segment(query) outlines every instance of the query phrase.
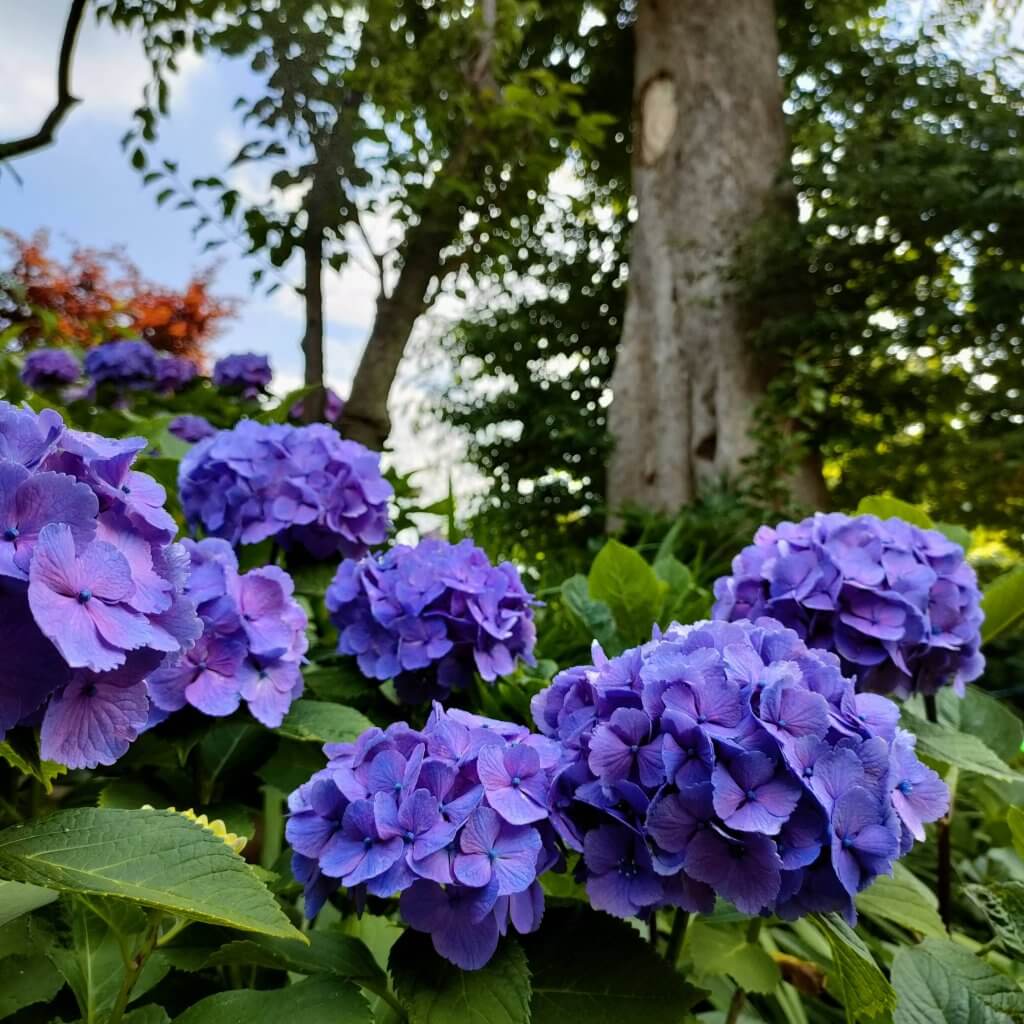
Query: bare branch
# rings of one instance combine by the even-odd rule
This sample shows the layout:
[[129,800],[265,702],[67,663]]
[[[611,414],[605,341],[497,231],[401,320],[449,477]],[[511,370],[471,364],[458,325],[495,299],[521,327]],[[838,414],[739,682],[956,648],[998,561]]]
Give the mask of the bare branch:
[[492,65],[492,59],[495,41],[497,22],[497,0],[481,0],[481,14],[480,49],[469,76],[470,84],[480,92],[485,88],[495,91],[495,82]]
[[57,77],[57,102],[40,127],[33,135],[5,142],[0,142],[0,161],[11,158],[46,147],[54,141],[55,132],[67,114],[80,101],[70,93],[71,62],[78,33],[88,0],[72,0],[64,32],[59,58]]
[[355,223],[365,246],[375,265],[380,284],[381,293],[386,300],[389,296],[386,282],[385,269],[385,260],[383,254],[378,254],[373,247],[358,210],[355,217]]

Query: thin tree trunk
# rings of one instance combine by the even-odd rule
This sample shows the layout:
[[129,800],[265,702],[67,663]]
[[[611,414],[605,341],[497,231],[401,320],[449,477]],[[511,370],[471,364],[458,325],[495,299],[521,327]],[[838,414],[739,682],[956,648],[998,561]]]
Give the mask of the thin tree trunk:
[[305,364],[304,386],[313,390],[303,398],[303,418],[306,423],[320,422],[324,419],[325,399],[324,319],[323,310],[322,267],[324,232],[322,205],[318,200],[316,184],[314,185],[307,208],[307,224],[303,240],[304,268],[304,298],[306,310],[306,323],[302,346]]
[[612,380],[613,400],[609,420],[614,446],[609,466],[609,505],[613,513],[629,505],[668,514],[694,499],[702,481],[737,476],[753,447],[754,410],[766,383],[747,346],[751,315],[743,309],[732,267],[746,230],[779,198],[776,183],[787,157],[773,0],[722,3],[718,0],[639,0],[635,31],[636,53],[634,183],[638,207],[623,335]]

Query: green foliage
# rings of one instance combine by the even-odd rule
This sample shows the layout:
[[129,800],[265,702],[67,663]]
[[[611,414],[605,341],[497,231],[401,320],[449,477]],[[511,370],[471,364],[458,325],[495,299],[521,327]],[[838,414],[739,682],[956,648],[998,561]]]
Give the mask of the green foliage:
[[897,997],[862,939],[837,915],[815,915],[815,921],[827,941],[831,951],[832,967],[829,977],[830,987],[841,1001],[849,1024],[891,1013],[897,1005]]
[[657,621],[668,588],[638,552],[613,539],[608,541],[595,558],[588,577],[590,597],[610,607],[618,631],[628,646],[643,642],[650,638],[651,624]]
[[278,730],[281,735],[291,739],[327,743],[351,742],[372,725],[363,715],[351,708],[330,703],[301,699],[293,703],[284,721]]
[[904,865],[896,863],[892,877],[881,876],[867,889],[857,896],[857,908],[860,913],[880,921],[891,922],[923,936],[944,938],[947,933],[937,909],[937,901],[933,892],[910,872]]
[[176,1019],[174,1024],[237,1024],[241,1020],[253,1024],[279,1024],[284,1019],[293,1018],[308,1024],[335,1024],[340,1020],[348,1024],[370,1024],[372,1018],[368,1004],[356,988],[342,979],[329,976],[318,976],[281,989],[270,991],[228,991],[209,996],[196,1003]]
[[988,919],[999,941],[1010,955],[1019,958],[1024,958],[1024,882],[1007,882],[1005,883],[994,883],[988,886],[973,885],[966,887],[966,893],[983,911]]
[[1016,566],[987,586],[983,594],[982,609],[986,615],[982,628],[983,641],[987,643],[1002,635],[1016,630],[1024,619],[1024,566]]

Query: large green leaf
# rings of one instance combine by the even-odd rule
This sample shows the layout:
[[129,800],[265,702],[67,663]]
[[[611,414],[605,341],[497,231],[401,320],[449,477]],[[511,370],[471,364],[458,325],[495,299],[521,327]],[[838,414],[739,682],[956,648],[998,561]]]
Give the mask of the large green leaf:
[[917,753],[932,760],[985,776],[1011,782],[1024,781],[1021,775],[1013,770],[978,737],[951,728],[941,723],[933,723],[914,714],[904,707],[902,711],[902,724],[917,736]]
[[54,965],[47,958],[29,954],[6,957],[0,961],[0,1020],[23,1008],[41,1002],[50,1002],[64,985],[64,979]]
[[828,942],[831,952],[833,968],[829,975],[829,988],[843,1005],[847,1021],[851,1024],[890,1013],[896,1006],[896,994],[862,940],[841,918],[834,914],[814,915],[813,919]]
[[1024,622],[1024,565],[1018,565],[996,579],[985,588],[982,600],[982,608],[986,616],[981,629],[983,642],[988,643],[1000,635],[1014,631]]
[[1024,1018],[1024,992],[1013,979],[997,972],[985,961],[952,941],[928,938],[918,946],[900,947],[893,962],[892,977],[898,998],[893,1024],[1012,1024]]
[[583,906],[567,908],[548,908],[541,929],[521,940],[527,953],[532,977],[532,1024],[568,1024],[575,1021],[590,1024],[621,1024],[625,1021],[641,1021],[645,1024],[677,1024],[701,995],[646,944],[632,926]]
[[901,864],[896,863],[892,877],[879,876],[870,887],[857,896],[857,909],[866,916],[894,923],[925,936],[945,937],[946,931],[937,910],[937,901],[932,891]]
[[584,576],[577,574],[565,580],[561,586],[561,595],[566,606],[585,628],[591,637],[597,640],[607,655],[614,655],[621,652],[623,645],[617,633],[615,623],[610,607],[605,602],[591,598],[588,580]]
[[297,937],[300,933],[290,924],[272,896],[245,862],[214,834],[178,814],[165,811],[80,808],[58,812],[41,821],[12,827],[0,832],[0,876],[63,891],[111,896],[160,909],[178,916],[281,937]]
[[964,887],[966,893],[985,913],[997,936],[1010,953],[1024,961],[1024,883],[1015,881],[994,883],[987,885],[970,884]]
[[53,902],[57,897],[57,893],[40,887],[12,881],[0,881],[0,928],[15,918]]
[[604,546],[595,558],[589,574],[589,590],[592,598],[606,603],[611,610],[620,635],[628,645],[643,642],[650,638],[651,630],[659,615],[667,586],[638,552],[611,538]]
[[923,528],[931,528],[933,524],[931,519],[922,508],[889,495],[878,495],[862,498],[856,509],[856,514],[869,514],[874,515],[880,519],[899,518]]
[[1010,807],[1007,813],[1007,822],[1011,835],[1012,842],[1017,855],[1024,860],[1024,810],[1017,807]]
[[325,743],[353,742],[364,731],[372,727],[372,723],[361,713],[350,707],[305,699],[294,702],[284,721],[277,731],[282,735],[292,739]]
[[304,1024],[370,1024],[371,1016],[368,1004],[357,988],[341,978],[320,975],[281,989],[260,991],[242,990],[221,992],[201,1000],[175,1019],[175,1024],[278,1024],[284,1021],[295,1021]]
[[530,1024],[530,973],[523,950],[514,939],[505,938],[490,961],[477,971],[462,971],[437,955],[433,950],[428,936],[409,930],[392,947],[389,964],[395,991],[407,1013],[409,1024],[463,1024],[468,1021],[480,1021],[489,1024]]
[[950,696],[948,703],[955,706],[956,721],[961,732],[983,738],[985,744],[1002,759],[1008,761],[1016,755],[1024,738],[1024,724],[1007,703],[991,696],[979,687],[969,686],[962,700],[947,689]]
[[739,987],[748,992],[769,993],[776,989],[781,978],[779,967],[760,944],[750,942],[746,936],[747,927],[744,923],[730,924],[718,924],[698,917],[690,923],[686,936],[686,957],[692,962],[699,981],[704,977],[726,975],[733,979]]

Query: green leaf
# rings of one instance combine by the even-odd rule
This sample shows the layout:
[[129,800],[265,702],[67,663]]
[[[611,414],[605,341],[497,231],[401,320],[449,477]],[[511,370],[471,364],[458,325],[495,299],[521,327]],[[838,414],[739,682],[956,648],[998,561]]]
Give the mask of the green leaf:
[[983,643],[987,643],[1004,634],[1012,632],[1019,628],[1024,618],[1024,565],[1018,565],[996,579],[984,589],[981,606],[985,616],[981,629]]
[[0,963],[0,973],[2,977],[0,988],[0,1020],[27,1006],[52,1000],[64,985],[64,980],[60,973],[47,958],[29,954],[6,957]]
[[169,1024],[170,1019],[165,1009],[155,1004],[151,1004],[132,1011],[125,1015],[123,1019],[123,1024]]
[[356,938],[338,933],[317,931],[309,934],[309,945],[297,941],[264,937],[231,942],[217,950],[207,961],[208,966],[226,966],[236,964],[248,964],[309,975],[330,974],[354,980],[375,992],[387,988],[387,978],[364,943]]
[[532,977],[532,1024],[568,1024],[575,1021],[590,1024],[621,1024],[625,1021],[642,1021],[646,1024],[677,1024],[702,995],[655,953],[630,925],[586,907],[552,908],[547,910],[542,928],[521,940],[527,953]]
[[14,881],[0,881],[0,928],[20,916],[53,902],[57,897],[57,893],[47,889]]
[[813,915],[812,919],[830,946],[833,969],[829,975],[829,988],[843,1005],[848,1023],[855,1024],[865,1018],[879,1017],[893,1011],[896,1005],[896,994],[862,940],[837,914]]
[[361,713],[350,707],[305,699],[301,699],[293,703],[289,712],[281,726],[276,730],[279,734],[292,739],[325,743],[352,742],[365,730],[372,727],[372,723]]
[[968,686],[964,697],[960,699],[951,694],[959,708],[959,731],[984,738],[984,742],[1003,760],[1008,761],[1018,753],[1024,740],[1024,724],[1008,704],[991,696],[977,686]]
[[0,743],[0,757],[16,770],[34,778],[42,784],[47,794],[52,792],[54,779],[68,771],[65,767],[54,762],[40,759],[38,752],[38,745],[35,735],[25,730],[16,730],[9,733],[6,740]]
[[662,606],[666,585],[638,552],[613,539],[608,541],[595,558],[589,574],[589,591],[592,598],[606,602],[611,610],[620,635],[627,644],[648,641]]
[[900,947],[893,962],[892,978],[898,997],[893,1024],[1010,1024],[1024,1016],[1024,993],[1013,979],[997,972],[983,960],[950,941],[928,938],[918,946]]
[[578,574],[565,580],[561,586],[561,594],[566,607],[577,620],[582,624],[589,635],[598,642],[607,654],[612,655],[620,653],[623,646],[616,632],[615,622],[608,604],[590,597],[588,578]]
[[1017,807],[1010,807],[1007,813],[1007,822],[1011,835],[1014,848],[1017,854],[1020,858],[1024,859],[1024,810]]
[[1024,781],[1018,773],[1013,770],[976,736],[955,730],[941,723],[932,723],[916,715],[904,706],[902,710],[902,724],[917,736],[917,752],[931,760],[989,777],[1011,782]]
[[781,978],[779,968],[771,957],[759,944],[749,942],[746,937],[746,925],[726,925],[710,922],[703,918],[696,918],[688,925],[685,950],[699,978],[703,976],[729,975],[739,987],[749,992],[766,993],[774,992]]
[[257,771],[259,777],[282,792],[289,793],[308,780],[312,774],[324,767],[325,759],[321,750],[312,744],[296,741],[281,739],[277,750]]
[[80,808],[55,813],[46,819],[0,831],[0,876],[63,891],[111,896],[167,911],[181,917],[281,937],[299,936],[271,895],[244,861],[214,834],[178,814],[165,811]]
[[304,683],[309,690],[323,701],[340,703],[368,695],[375,692],[379,684],[373,680],[369,680],[360,673],[354,662],[347,659],[339,664],[325,665],[316,665],[303,672]]
[[260,991],[252,990],[225,991],[202,999],[175,1019],[175,1024],[272,1024],[288,1020],[298,1021],[302,1024],[370,1024],[372,1018],[366,1000],[352,984],[342,979],[328,976],[317,976],[280,989]]
[[145,805],[160,806],[169,802],[162,795],[144,783],[126,778],[113,780],[105,785],[101,791],[97,800],[97,806],[105,808],[138,809]]
[[514,939],[504,938],[490,961],[478,970],[464,972],[433,952],[429,936],[409,930],[393,946],[388,962],[396,994],[407,1012],[409,1024],[459,1024],[474,1020],[495,1024],[530,1024],[530,973],[523,950]]
[[961,546],[965,552],[969,551],[972,544],[972,534],[968,529],[960,525],[941,522],[934,522],[933,528],[944,535],[948,539]]
[[993,883],[986,885],[972,884],[964,886],[964,891],[984,912],[998,938],[1006,949],[1020,959],[1024,959],[1024,883],[1011,881]]
[[867,514],[876,515],[879,519],[898,518],[923,528],[932,528],[933,524],[931,519],[925,511],[917,506],[888,495],[879,495],[862,498],[856,509],[856,514]]
[[870,887],[858,895],[856,901],[858,911],[866,916],[893,923],[925,936],[945,937],[947,933],[937,910],[937,900],[930,889],[901,864],[896,863],[892,877],[879,876]]

